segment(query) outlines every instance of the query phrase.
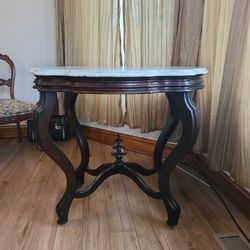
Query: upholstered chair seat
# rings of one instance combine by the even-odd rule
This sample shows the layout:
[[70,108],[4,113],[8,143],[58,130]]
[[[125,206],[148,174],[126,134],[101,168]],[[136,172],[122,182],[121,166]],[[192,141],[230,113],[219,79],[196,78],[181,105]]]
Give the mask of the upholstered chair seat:
[[11,121],[15,122],[17,116],[23,116],[31,113],[35,109],[35,105],[34,104],[19,100],[13,99],[0,99],[0,123],[13,122]]

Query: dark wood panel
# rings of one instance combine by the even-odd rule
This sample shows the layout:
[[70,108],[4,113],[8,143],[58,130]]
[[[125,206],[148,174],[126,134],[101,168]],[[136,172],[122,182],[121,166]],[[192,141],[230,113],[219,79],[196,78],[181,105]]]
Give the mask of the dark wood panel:
[[199,154],[198,154],[193,157],[195,166],[201,170],[212,184],[226,196],[249,220],[250,218],[250,193],[235,182],[228,176],[225,173],[221,172],[216,172],[209,170],[207,161],[205,157]]
[[[126,149],[131,151],[148,155],[153,155],[156,141],[149,139],[143,138],[136,136],[120,133],[119,133],[121,136]],[[82,128],[87,138],[90,139],[103,143],[110,145],[114,145],[117,133],[117,132],[102,129],[86,126],[82,126]],[[168,154],[172,149],[174,146],[169,144],[168,145],[165,149],[165,150],[164,154]]]
[[152,93],[175,92],[190,92],[195,90],[204,88],[203,79],[203,75],[192,75],[190,76],[163,76],[141,77],[127,77],[126,79],[123,77],[77,77],[63,76],[63,82],[61,76],[36,76],[34,89],[35,88],[39,91],[64,92],[73,92],[89,94],[137,94]]
[[[0,127],[0,138],[17,138],[18,136],[17,129],[16,125],[3,125],[1,126]],[[27,127],[28,126],[25,125],[21,126],[22,137],[27,137],[28,135],[27,131]]]

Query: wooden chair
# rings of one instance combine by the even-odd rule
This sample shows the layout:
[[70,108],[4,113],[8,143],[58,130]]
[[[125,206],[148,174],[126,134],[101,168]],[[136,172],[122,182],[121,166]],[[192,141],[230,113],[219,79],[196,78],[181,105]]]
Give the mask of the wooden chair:
[[10,91],[10,98],[0,99],[0,125],[5,124],[12,123],[16,123],[17,127],[19,142],[22,142],[22,135],[20,127],[20,122],[28,119],[32,117],[33,111],[35,107],[35,105],[34,104],[15,99],[14,91],[15,75],[15,66],[12,60],[6,55],[4,55],[0,54],[0,60],[2,60],[9,65],[10,69],[10,78],[8,79],[2,79],[0,76],[0,86],[5,86],[9,87]]

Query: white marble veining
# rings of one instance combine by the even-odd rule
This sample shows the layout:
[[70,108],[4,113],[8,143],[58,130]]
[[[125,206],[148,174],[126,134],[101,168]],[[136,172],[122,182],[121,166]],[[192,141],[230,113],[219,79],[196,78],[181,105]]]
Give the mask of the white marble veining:
[[60,76],[83,77],[138,77],[171,76],[190,76],[207,74],[208,72],[207,68],[197,67],[182,67],[148,68],[128,68],[124,67],[116,68],[108,68],[74,67],[42,67],[38,68],[34,68],[29,72],[36,76]]

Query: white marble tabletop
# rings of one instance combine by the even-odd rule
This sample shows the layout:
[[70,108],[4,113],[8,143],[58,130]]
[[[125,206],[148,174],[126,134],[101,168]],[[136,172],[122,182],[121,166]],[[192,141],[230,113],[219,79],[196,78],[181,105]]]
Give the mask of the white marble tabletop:
[[124,67],[114,68],[108,68],[76,67],[40,67],[31,69],[30,73],[37,76],[59,76],[82,77],[140,77],[175,76],[190,76],[208,74],[208,69],[200,67],[180,67],[144,68],[128,68]]

